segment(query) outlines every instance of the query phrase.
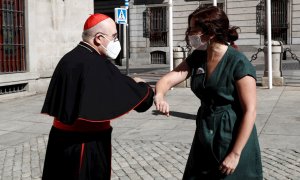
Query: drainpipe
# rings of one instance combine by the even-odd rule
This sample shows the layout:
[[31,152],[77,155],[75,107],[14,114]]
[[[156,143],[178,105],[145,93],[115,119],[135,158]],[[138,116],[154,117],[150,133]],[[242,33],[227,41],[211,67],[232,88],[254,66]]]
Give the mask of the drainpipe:
[[217,0],[213,0],[213,6],[217,6]]
[[172,71],[174,67],[173,62],[173,1],[171,0],[168,1],[169,13],[169,59],[170,67],[170,71]]
[[271,33],[271,0],[267,0],[267,31],[268,47],[268,85],[269,89],[272,89],[272,83],[273,85],[272,80],[273,77],[272,72],[272,50],[271,43],[272,45],[271,35],[272,31]]
[[128,41],[129,37],[128,39],[129,33],[128,29],[129,27],[128,23],[129,21],[129,7],[128,9],[129,5],[129,0],[125,0],[124,4],[126,9],[127,9],[127,22],[124,26],[123,29],[124,27],[124,37],[125,35],[124,40],[126,41],[124,41],[126,49],[122,50],[124,51],[126,55],[125,54],[126,60],[126,75],[129,75],[129,53],[128,48],[129,50],[129,43]]

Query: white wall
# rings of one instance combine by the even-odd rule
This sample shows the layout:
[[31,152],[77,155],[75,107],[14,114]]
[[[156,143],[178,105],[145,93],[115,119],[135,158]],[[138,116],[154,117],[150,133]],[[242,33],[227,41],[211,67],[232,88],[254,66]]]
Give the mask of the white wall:
[[130,57],[129,62],[131,65],[134,64],[150,64],[150,52],[148,52],[148,42],[148,38],[143,37],[143,13],[146,9],[146,5],[140,5],[132,6],[133,3],[131,1],[130,6],[130,30],[129,34],[130,38]]
[[26,0],[26,29],[27,27],[26,36],[26,51],[27,55],[28,69],[31,74],[36,74],[37,78],[37,83],[35,83],[35,87],[31,87],[32,90],[36,90],[38,92],[44,92],[47,88],[51,76],[56,65],[62,56],[78,44],[80,40],[84,22],[89,15],[93,13],[93,1],[79,0],[73,1],[75,0]]
[[293,37],[292,40],[292,44],[298,44],[299,46],[300,42],[300,1],[298,0],[292,0],[292,9],[293,9],[292,13],[292,17],[291,36]]
[[43,0],[28,0],[27,19],[27,42],[28,48],[27,52],[29,61],[30,62],[29,69],[32,72],[37,72],[42,76],[49,76],[48,71],[52,72],[60,58],[68,51],[75,47],[81,39],[81,34],[85,20],[93,11],[93,2],[84,0]]
[[188,26],[188,16],[199,6],[199,2],[196,1],[192,2],[186,2],[182,0],[174,0],[173,3],[173,26],[174,32],[173,30],[174,38],[174,43],[173,41],[174,47],[181,46],[186,46],[185,37],[185,33]]

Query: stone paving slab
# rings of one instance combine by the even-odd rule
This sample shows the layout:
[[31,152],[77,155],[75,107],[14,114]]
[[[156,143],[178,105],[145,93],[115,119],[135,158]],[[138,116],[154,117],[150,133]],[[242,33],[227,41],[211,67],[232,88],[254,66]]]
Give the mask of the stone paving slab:
[[[164,180],[181,179],[182,177],[189,152],[191,143],[168,142],[160,141],[112,139],[112,151],[113,155],[112,160],[112,180],[118,180],[129,179],[133,180],[148,179],[160,179]],[[41,175],[43,166],[48,135],[43,135],[32,139],[19,145],[0,150],[0,180],[36,180],[41,179]],[[286,149],[266,148],[262,150],[263,171],[265,180],[271,180],[276,179],[280,180],[287,179],[296,180],[300,179],[300,151],[298,150]]]

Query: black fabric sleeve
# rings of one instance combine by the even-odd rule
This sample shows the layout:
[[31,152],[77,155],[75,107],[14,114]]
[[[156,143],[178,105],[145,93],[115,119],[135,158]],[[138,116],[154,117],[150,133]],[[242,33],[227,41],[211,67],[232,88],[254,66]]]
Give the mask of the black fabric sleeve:
[[147,89],[148,87],[148,95],[137,107],[136,106],[134,110],[136,110],[138,112],[144,112],[148,110],[153,104],[154,91],[153,90],[147,83],[139,82],[138,84],[141,86],[146,86]]
[[192,69],[194,66],[193,60],[194,58],[194,53],[193,53],[189,55],[185,60],[188,66]]
[[206,61],[207,54],[206,56],[206,51],[196,50],[195,50],[185,59],[187,60],[185,60],[188,65],[191,69],[197,68],[202,64],[205,59]]

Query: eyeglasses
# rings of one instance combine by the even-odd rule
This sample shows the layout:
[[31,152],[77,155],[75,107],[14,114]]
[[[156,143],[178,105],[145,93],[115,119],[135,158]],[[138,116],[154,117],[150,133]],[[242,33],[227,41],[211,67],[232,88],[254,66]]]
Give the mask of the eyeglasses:
[[106,38],[106,36],[112,37],[112,39],[114,42],[118,41],[118,33],[112,34],[114,35],[110,35],[100,32],[99,32],[95,35],[97,38],[98,33],[99,34],[108,40],[110,39]]

